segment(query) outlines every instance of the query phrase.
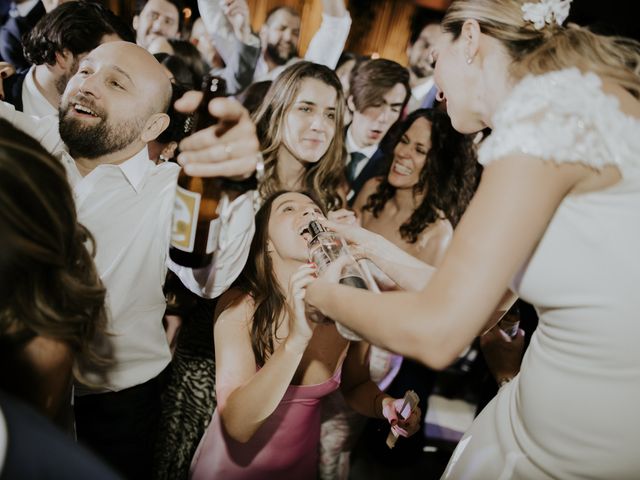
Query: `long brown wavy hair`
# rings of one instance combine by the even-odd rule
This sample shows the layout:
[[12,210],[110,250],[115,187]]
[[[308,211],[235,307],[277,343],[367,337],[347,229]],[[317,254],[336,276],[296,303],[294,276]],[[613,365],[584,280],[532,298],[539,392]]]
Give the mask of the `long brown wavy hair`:
[[[94,386],[106,380],[106,369],[111,364],[108,352],[96,352],[93,342],[99,334],[104,339],[107,318],[104,305],[106,291],[98,275],[90,252],[85,245],[93,251],[94,241],[88,230],[77,222],[74,200],[62,165],[42,148],[35,140],[5,121],[0,120],[0,338],[5,346],[12,346],[12,339],[42,336],[61,341],[70,347],[74,355],[73,373],[78,380]],[[91,380],[81,372],[91,372]]]
[[[274,350],[274,339],[278,328],[284,318],[285,313],[290,314],[287,309],[286,296],[279,286],[268,250],[269,231],[268,226],[274,201],[282,195],[291,192],[287,191],[279,191],[269,196],[262,205],[255,216],[255,232],[251,245],[248,260],[240,276],[234,286],[250,296],[253,300],[255,309],[251,329],[251,341],[256,363],[262,367]],[[317,199],[313,193],[305,192],[296,192],[307,196],[320,206]]]
[[300,88],[302,81],[307,78],[316,79],[335,89],[337,96],[335,116],[335,133],[326,153],[317,163],[305,163],[306,170],[303,180],[303,189],[316,192],[323,207],[329,210],[337,209],[343,207],[343,201],[338,192],[344,181],[344,155],[343,120],[345,103],[340,81],[334,72],[325,66],[305,61],[300,61],[285,69],[272,84],[261,106],[253,116],[265,164],[265,176],[259,188],[259,192],[262,198],[266,198],[283,188],[277,173],[278,152],[283,142],[284,118],[291,108]]
[[468,19],[475,19],[479,24],[482,32],[500,41],[506,48],[513,61],[512,72],[517,78],[529,74],[537,75],[556,70],[575,67],[585,72],[591,71],[601,76],[612,80],[640,100],[640,43],[634,40],[622,37],[598,35],[583,27],[572,25],[565,27],[552,23],[537,31],[532,23],[524,20],[522,9],[525,0],[454,0],[447,12],[442,23],[442,30],[452,34],[455,41],[460,36],[463,24]]
[[455,228],[478,186],[482,168],[476,161],[475,149],[471,137],[461,134],[454,130],[447,114],[436,109],[420,109],[411,113],[405,120],[394,125],[382,141],[381,146],[386,164],[385,175],[374,193],[370,195],[363,209],[371,211],[375,218],[379,216],[385,205],[396,194],[396,188],[388,182],[388,173],[393,161],[395,148],[405,133],[417,119],[422,118],[428,120],[431,130],[431,145],[427,153],[426,160],[413,191],[414,196],[424,195],[423,200],[406,222],[401,225],[400,232],[403,239],[410,243],[415,243],[423,229],[444,216]]

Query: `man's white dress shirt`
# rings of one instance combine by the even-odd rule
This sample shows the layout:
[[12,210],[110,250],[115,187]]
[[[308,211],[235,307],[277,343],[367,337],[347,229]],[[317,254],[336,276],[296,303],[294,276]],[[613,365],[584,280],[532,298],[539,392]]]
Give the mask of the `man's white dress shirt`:
[[[117,391],[146,382],[161,372],[170,363],[171,357],[162,322],[165,309],[165,300],[162,289],[168,267],[177,274],[186,287],[201,296],[213,298],[223,293],[238,276],[245,264],[254,230],[252,195],[247,193],[234,200],[220,215],[221,226],[219,239],[212,266],[208,269],[194,271],[174,264],[168,257],[171,223],[179,165],[173,163],[153,164],[145,148],[120,165],[100,165],[83,178],[59,136],[57,118],[48,117],[36,119],[17,111],[10,105],[0,101],[0,115],[37,139],[64,164],[74,194],[79,221],[89,229],[96,241],[95,261],[99,274],[107,289],[108,325],[117,363],[110,373],[106,390]],[[76,388],[76,393],[91,393],[86,391]]]
[[57,116],[58,112],[57,108],[51,105],[49,102],[36,86],[35,79],[35,66],[31,66],[25,76],[22,88],[22,95],[23,111],[24,113],[38,117],[43,117],[51,115]]

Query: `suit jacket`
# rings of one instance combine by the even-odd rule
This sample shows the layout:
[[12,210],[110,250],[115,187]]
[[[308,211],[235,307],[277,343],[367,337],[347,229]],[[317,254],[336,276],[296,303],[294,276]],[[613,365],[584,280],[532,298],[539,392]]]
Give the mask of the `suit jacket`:
[[26,75],[29,70],[24,70],[13,75],[2,81],[5,95],[4,101],[13,105],[17,109],[15,110],[23,111],[22,93],[22,88]]
[[71,436],[62,432],[44,417],[20,401],[0,391],[0,412],[6,424],[6,433],[7,437],[6,452],[0,452],[6,454],[0,473],[0,480],[21,479],[27,480],[44,479],[72,479],[79,478],[97,480],[117,480],[121,478],[93,454],[80,445],[76,444]]
[[42,2],[38,2],[26,16],[22,17],[10,17],[0,29],[0,58],[5,61],[12,64],[18,71],[28,69],[31,65],[24,56],[22,44],[22,36],[31,31],[40,18],[44,16],[46,12]]
[[351,191],[349,194],[348,202],[349,206],[352,206],[358,194],[366,182],[372,178],[382,175],[384,175],[386,165],[384,159],[384,155],[381,149],[379,147],[378,149],[367,162],[365,166],[362,170],[350,185]]

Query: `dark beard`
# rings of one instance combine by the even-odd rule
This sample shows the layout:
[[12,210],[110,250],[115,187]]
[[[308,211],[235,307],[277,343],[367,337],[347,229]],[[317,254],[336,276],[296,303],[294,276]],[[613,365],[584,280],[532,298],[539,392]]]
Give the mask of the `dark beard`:
[[101,117],[99,122],[94,125],[85,125],[78,119],[70,117],[65,114],[73,107],[67,107],[64,112],[60,110],[59,133],[61,138],[69,149],[70,155],[75,158],[81,158],[94,159],[122,150],[134,142],[140,136],[141,128],[139,120],[130,121],[116,126],[110,126],[105,118]]
[[433,73],[433,69],[424,67],[417,65],[411,65],[410,68],[412,72],[416,75],[416,77],[420,79],[430,77]]
[[280,54],[279,49],[278,51],[277,45],[268,44],[266,48],[267,53],[271,60],[278,65],[284,65],[292,58],[296,55],[295,48],[292,48],[289,54],[286,58]]

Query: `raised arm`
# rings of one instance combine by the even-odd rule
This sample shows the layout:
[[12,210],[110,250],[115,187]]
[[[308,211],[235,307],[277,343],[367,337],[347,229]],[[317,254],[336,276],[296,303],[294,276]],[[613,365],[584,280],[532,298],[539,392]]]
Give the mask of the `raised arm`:
[[370,379],[368,362],[369,346],[366,342],[352,342],[350,346],[342,368],[341,390],[349,406],[362,415],[374,418],[385,419],[391,423],[401,436],[411,436],[420,429],[421,410],[417,408],[405,419],[398,417],[398,411],[401,407],[403,401],[394,398],[381,391],[375,383]]
[[249,7],[246,0],[226,0],[222,3],[218,0],[198,0],[198,6],[206,29],[225,63],[225,67],[222,74],[227,82],[227,87],[230,93],[236,93],[242,90],[252,82],[256,65],[261,52],[259,39],[252,31],[249,23],[250,17]]
[[295,319],[289,323],[289,334],[258,371],[250,339],[250,331],[253,312],[253,302],[246,297],[223,312],[215,324],[214,333],[216,364],[216,387],[220,417],[229,435],[239,442],[247,442],[274,411],[282,399],[298,367],[312,334],[312,329],[305,318],[301,292],[311,280],[312,270],[306,265],[293,276],[287,297],[292,300],[292,311],[296,312]]
[[394,292],[375,294],[329,283],[321,278],[307,289],[306,300],[327,315],[361,334],[372,343],[419,360],[434,368],[446,368],[480,331],[503,297],[509,281],[532,253],[562,199],[575,185],[593,171],[580,164],[557,164],[524,155],[515,155],[492,162],[485,170],[479,189],[458,227],[442,264],[421,293]]
[[375,264],[377,268],[394,281],[400,289],[411,291],[421,290],[427,283],[436,269],[428,265],[405,252],[394,244],[380,235],[353,224],[348,225],[321,219],[322,223],[328,228],[341,234],[349,243],[356,258],[366,258]]
[[[227,98],[217,98],[210,103],[210,113],[220,119],[220,124],[197,132],[181,142],[180,147],[182,153],[178,159],[188,174],[196,176],[248,178],[255,170],[258,159],[258,144],[254,125],[250,119],[248,113],[237,101]],[[253,198],[250,191],[232,201],[220,215],[220,233],[212,264],[208,269],[194,270],[177,265],[169,261],[168,266],[192,292],[204,297],[215,298],[227,289],[240,273],[246,261],[254,231],[253,208]],[[176,104],[176,108],[186,112],[195,110],[201,97],[200,93],[190,92]]]
[[349,34],[351,23],[351,18],[343,0],[323,0],[323,16],[321,25],[319,29],[313,37],[307,49],[305,56],[305,60],[325,65],[334,70],[342,53]]

